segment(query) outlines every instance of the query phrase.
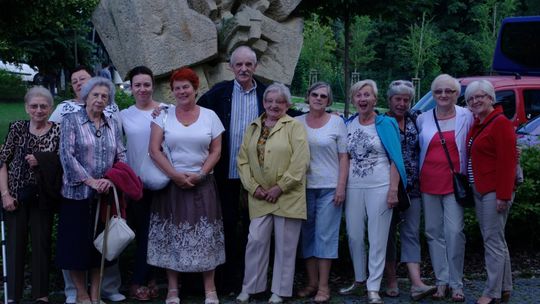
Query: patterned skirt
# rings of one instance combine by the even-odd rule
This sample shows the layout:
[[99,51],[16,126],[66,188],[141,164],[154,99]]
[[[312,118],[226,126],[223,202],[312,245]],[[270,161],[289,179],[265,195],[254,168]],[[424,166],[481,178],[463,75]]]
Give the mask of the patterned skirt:
[[220,204],[218,196],[216,183],[213,175],[208,175],[207,180],[202,182],[192,189],[181,189],[172,182],[164,189],[154,193],[151,210],[147,260],[148,264],[181,272],[200,272],[212,270],[225,262],[223,224]]

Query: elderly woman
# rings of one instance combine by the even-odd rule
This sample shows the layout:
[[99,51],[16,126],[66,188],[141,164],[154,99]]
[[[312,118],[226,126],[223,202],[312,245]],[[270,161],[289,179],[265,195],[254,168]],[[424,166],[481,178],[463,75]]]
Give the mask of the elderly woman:
[[[122,120],[123,129],[127,137],[127,160],[130,167],[139,175],[144,158],[147,157],[149,143],[153,109],[161,104],[153,99],[154,81],[153,73],[148,67],[138,66],[129,71],[128,75],[131,85],[132,94],[135,100],[135,104],[119,112]],[[128,203],[127,214],[128,224],[135,230],[137,247],[135,253],[134,269],[130,289],[130,298],[141,301],[145,301],[159,297],[159,291],[154,278],[152,276],[152,267],[147,264],[147,250],[150,215],[150,209],[153,191],[144,188],[142,200]]]
[[330,298],[330,292],[328,282],[332,260],[338,257],[339,232],[342,210],[342,204],[345,198],[345,190],[348,172],[349,160],[347,152],[347,129],[342,119],[338,116],[327,113],[326,108],[332,104],[332,91],[330,85],[324,82],[317,82],[308,89],[306,101],[309,105],[309,112],[297,118],[306,128],[310,152],[310,161],[307,176],[307,220],[302,223],[302,255],[306,260],[306,267],[308,279],[307,286],[298,292],[299,297],[305,297],[315,295],[314,302],[327,302]]
[[411,283],[410,295],[412,300],[417,301],[435,292],[437,287],[425,285],[421,279],[420,270],[421,254],[419,229],[420,231],[421,203],[421,198],[419,186],[419,166],[418,159],[419,153],[418,130],[416,123],[417,115],[410,111],[411,102],[414,98],[415,92],[413,84],[406,80],[397,80],[390,83],[387,93],[389,110],[385,115],[395,118],[399,127],[401,143],[401,150],[407,176],[407,183],[406,188],[411,204],[409,208],[401,214],[394,213],[388,241],[386,259],[385,273],[387,281],[386,288],[386,294],[391,297],[399,296],[399,291],[396,273],[396,233],[399,217],[403,220],[400,225],[401,262],[406,263]]
[[452,171],[446,153],[448,152],[454,169],[462,173],[466,172],[467,155],[466,146],[466,137],[473,120],[473,114],[468,110],[455,105],[461,89],[459,81],[447,74],[442,74],[435,78],[430,87],[436,103],[435,108],[420,115],[417,120],[419,130],[420,156],[419,160],[420,172],[420,188],[424,208],[426,236],[433,268],[436,277],[437,291],[431,296],[435,299],[443,299],[448,292],[447,287],[452,288],[452,301],[462,303],[465,299],[462,282],[465,244],[463,209],[455,199],[453,191]]
[[347,148],[350,160],[345,209],[345,215],[350,248],[355,274],[355,282],[351,286],[340,291],[342,293],[349,293],[358,289],[361,282],[366,281],[366,246],[365,242],[366,222],[369,245],[369,277],[367,277],[368,303],[383,303],[379,293],[385,262],[386,247],[393,210],[398,205],[398,186],[400,179],[406,184],[407,180],[401,152],[399,129],[395,119],[385,116],[377,115],[375,111],[378,91],[376,84],[373,80],[363,80],[356,83],[351,87],[350,96],[359,114],[348,122],[348,143]]
[[263,105],[265,112],[248,126],[242,143],[237,162],[241,181],[248,194],[249,213],[251,219],[245,258],[245,273],[241,292],[237,298],[237,302],[247,303],[251,294],[266,291],[267,273],[269,260],[270,240],[273,230],[275,239],[275,251],[270,303],[282,303],[282,297],[290,297],[292,294],[296,251],[303,219],[306,219],[306,203],[305,176],[310,156],[306,133],[302,123],[285,114],[291,103],[291,96],[287,87],[279,83],[274,83],[267,88],[263,96]]
[[497,303],[501,300],[508,302],[512,286],[510,258],[505,236],[505,227],[513,197],[513,191],[517,160],[515,145],[516,139],[512,123],[504,116],[501,107],[494,108],[495,94],[492,84],[486,80],[470,82],[465,92],[465,98],[469,108],[473,113],[475,117],[474,123],[467,136],[468,161],[467,166],[469,180],[473,187],[476,213],[484,243],[487,275],[486,285],[481,297],[475,302],[480,304]]
[[[100,254],[93,246],[94,231],[93,227],[96,209],[96,198],[101,194],[107,192],[113,183],[103,177],[107,170],[111,168],[116,161],[125,161],[125,149],[122,143],[120,127],[115,120],[104,115],[104,108],[113,102],[115,89],[113,84],[107,79],[99,77],[93,77],[82,87],[81,96],[86,105],[79,111],[65,115],[61,124],[60,155],[64,172],[62,190],[63,199],[60,209],[56,261],[59,268],[69,270],[77,291],[77,303],[100,303],[98,287]],[[90,295],[87,290],[86,275],[90,269]]]
[[0,150],[0,189],[7,227],[7,277],[9,302],[17,302],[21,300],[24,287],[24,267],[27,248],[29,229],[31,236],[31,256],[32,274],[31,278],[32,296],[37,302],[48,302],[51,243],[51,234],[53,214],[52,205],[57,202],[44,192],[49,189],[57,193],[59,189],[50,184],[57,175],[62,175],[60,170],[55,171],[54,163],[59,166],[58,155],[60,128],[56,123],[47,122],[53,105],[53,99],[49,91],[42,87],[33,87],[25,95],[25,109],[30,119],[17,121],[10,124],[8,134],[3,145]]
[[[214,272],[216,267],[225,262],[223,224],[220,205],[213,170],[220,157],[222,135],[224,127],[215,113],[196,104],[196,98],[199,81],[197,74],[189,68],[182,68],[171,74],[170,85],[176,104],[160,114],[152,123],[149,147],[150,154],[156,165],[173,181],[161,191],[154,193],[150,217],[150,227],[148,243],[148,264],[166,269],[168,282],[167,304],[176,304],[180,303],[178,288],[178,272],[202,272],[206,297],[205,304],[219,304],[214,281]],[[170,161],[161,150],[163,141],[170,152]]]
[[[72,89],[75,95],[74,99],[65,100],[58,104],[56,108],[49,118],[49,121],[55,122],[61,124],[64,118],[67,114],[77,112],[84,108],[85,103],[82,97],[82,87],[93,77],[93,71],[89,68],[85,66],[78,66],[72,70],[70,79]],[[104,298],[108,298],[112,301],[122,301],[126,297],[118,292],[121,285],[121,278],[117,263],[105,268],[101,293]],[[71,304],[76,302],[76,289],[74,284],[70,277],[69,271],[62,270],[65,285],[64,292],[66,297],[65,304]],[[119,122],[118,111],[118,107],[114,101],[106,106],[103,112],[106,117],[112,117]]]

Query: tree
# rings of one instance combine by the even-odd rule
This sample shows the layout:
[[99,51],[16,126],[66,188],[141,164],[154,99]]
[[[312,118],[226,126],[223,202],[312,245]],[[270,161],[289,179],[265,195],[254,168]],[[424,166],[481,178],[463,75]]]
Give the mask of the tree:
[[99,0],[3,0],[0,16],[0,59],[7,61],[20,63],[25,62],[32,66],[38,67],[41,72],[51,73],[62,67],[72,67],[79,63],[87,63],[91,56],[92,46],[86,38],[90,32],[89,19]]
[[369,36],[374,33],[374,25],[369,16],[355,16],[352,24],[351,33],[350,61],[355,71],[363,66],[366,66],[376,59],[375,54],[374,45],[368,41]]

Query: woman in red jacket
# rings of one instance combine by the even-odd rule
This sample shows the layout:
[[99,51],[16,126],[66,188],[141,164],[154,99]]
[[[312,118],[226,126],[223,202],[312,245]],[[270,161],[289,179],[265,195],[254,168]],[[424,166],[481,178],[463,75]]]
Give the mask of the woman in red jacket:
[[505,238],[505,226],[512,201],[517,157],[515,145],[516,139],[512,123],[505,117],[500,107],[494,108],[495,95],[493,86],[489,81],[481,80],[470,83],[465,92],[465,98],[470,109],[476,117],[474,124],[467,135],[468,153],[468,170],[469,180],[473,186],[474,192],[476,213],[484,243],[487,278],[486,286],[481,297],[476,302],[481,304],[498,302],[502,298],[507,301],[512,287],[512,283],[509,253]]

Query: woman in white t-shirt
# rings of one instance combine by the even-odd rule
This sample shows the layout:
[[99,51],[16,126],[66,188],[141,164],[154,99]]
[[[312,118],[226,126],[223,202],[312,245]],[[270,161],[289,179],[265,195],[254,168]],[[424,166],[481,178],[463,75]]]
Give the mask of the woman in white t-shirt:
[[[225,262],[223,224],[216,183],[212,173],[221,153],[221,139],[224,128],[217,115],[211,110],[198,106],[195,99],[199,81],[196,73],[188,68],[181,68],[173,73],[170,80],[170,85],[176,104],[160,114],[152,123],[149,147],[150,155],[159,168],[172,180],[163,190],[155,192],[151,208],[147,263],[159,267],[166,268],[168,283],[168,291],[166,304],[179,304],[178,279],[178,272],[202,272],[206,296],[205,304],[219,304],[214,282],[214,269]],[[170,152],[171,161],[160,151],[163,140]],[[163,119],[167,113],[168,119]]]
[[342,210],[342,204],[345,199],[345,192],[349,163],[347,151],[347,130],[344,122],[341,117],[327,113],[326,108],[332,104],[332,93],[330,85],[324,82],[317,82],[308,89],[306,101],[309,105],[309,113],[296,118],[303,123],[306,128],[310,152],[310,162],[307,174],[307,220],[302,223],[302,257],[306,259],[306,266],[308,281],[306,286],[297,293],[301,297],[307,297],[315,295],[314,302],[318,303],[327,302],[330,298],[330,292],[328,282],[332,259],[336,259],[338,255],[339,232]]
[[[341,294],[354,292],[360,288],[361,282],[366,281],[368,304],[383,303],[379,293],[385,263],[386,247],[393,210],[398,205],[398,186],[400,179],[406,184],[407,179],[401,151],[399,128],[395,119],[387,116],[379,115],[375,112],[378,91],[376,84],[373,80],[363,80],[354,84],[350,89],[351,99],[359,114],[347,122],[348,136],[348,151],[350,160],[345,209],[345,214],[349,246],[354,267],[355,281],[350,287],[340,290]],[[366,248],[365,235],[367,231],[369,246],[368,269],[369,276],[366,272]]]
[[[140,170],[142,163],[148,152],[148,145],[150,137],[150,127],[152,120],[151,111],[161,104],[153,99],[154,80],[152,71],[144,66],[137,66],[127,74],[131,84],[132,94],[135,100],[135,104],[120,112],[124,132],[127,137],[127,162],[137,175],[141,174]],[[159,291],[152,272],[152,267],[147,264],[147,248],[150,217],[150,209],[153,191],[144,188],[142,199],[136,202],[129,202],[127,210],[127,219],[130,226],[135,230],[137,247],[135,254],[135,260],[130,289],[130,298],[141,301],[146,301],[159,296]]]

